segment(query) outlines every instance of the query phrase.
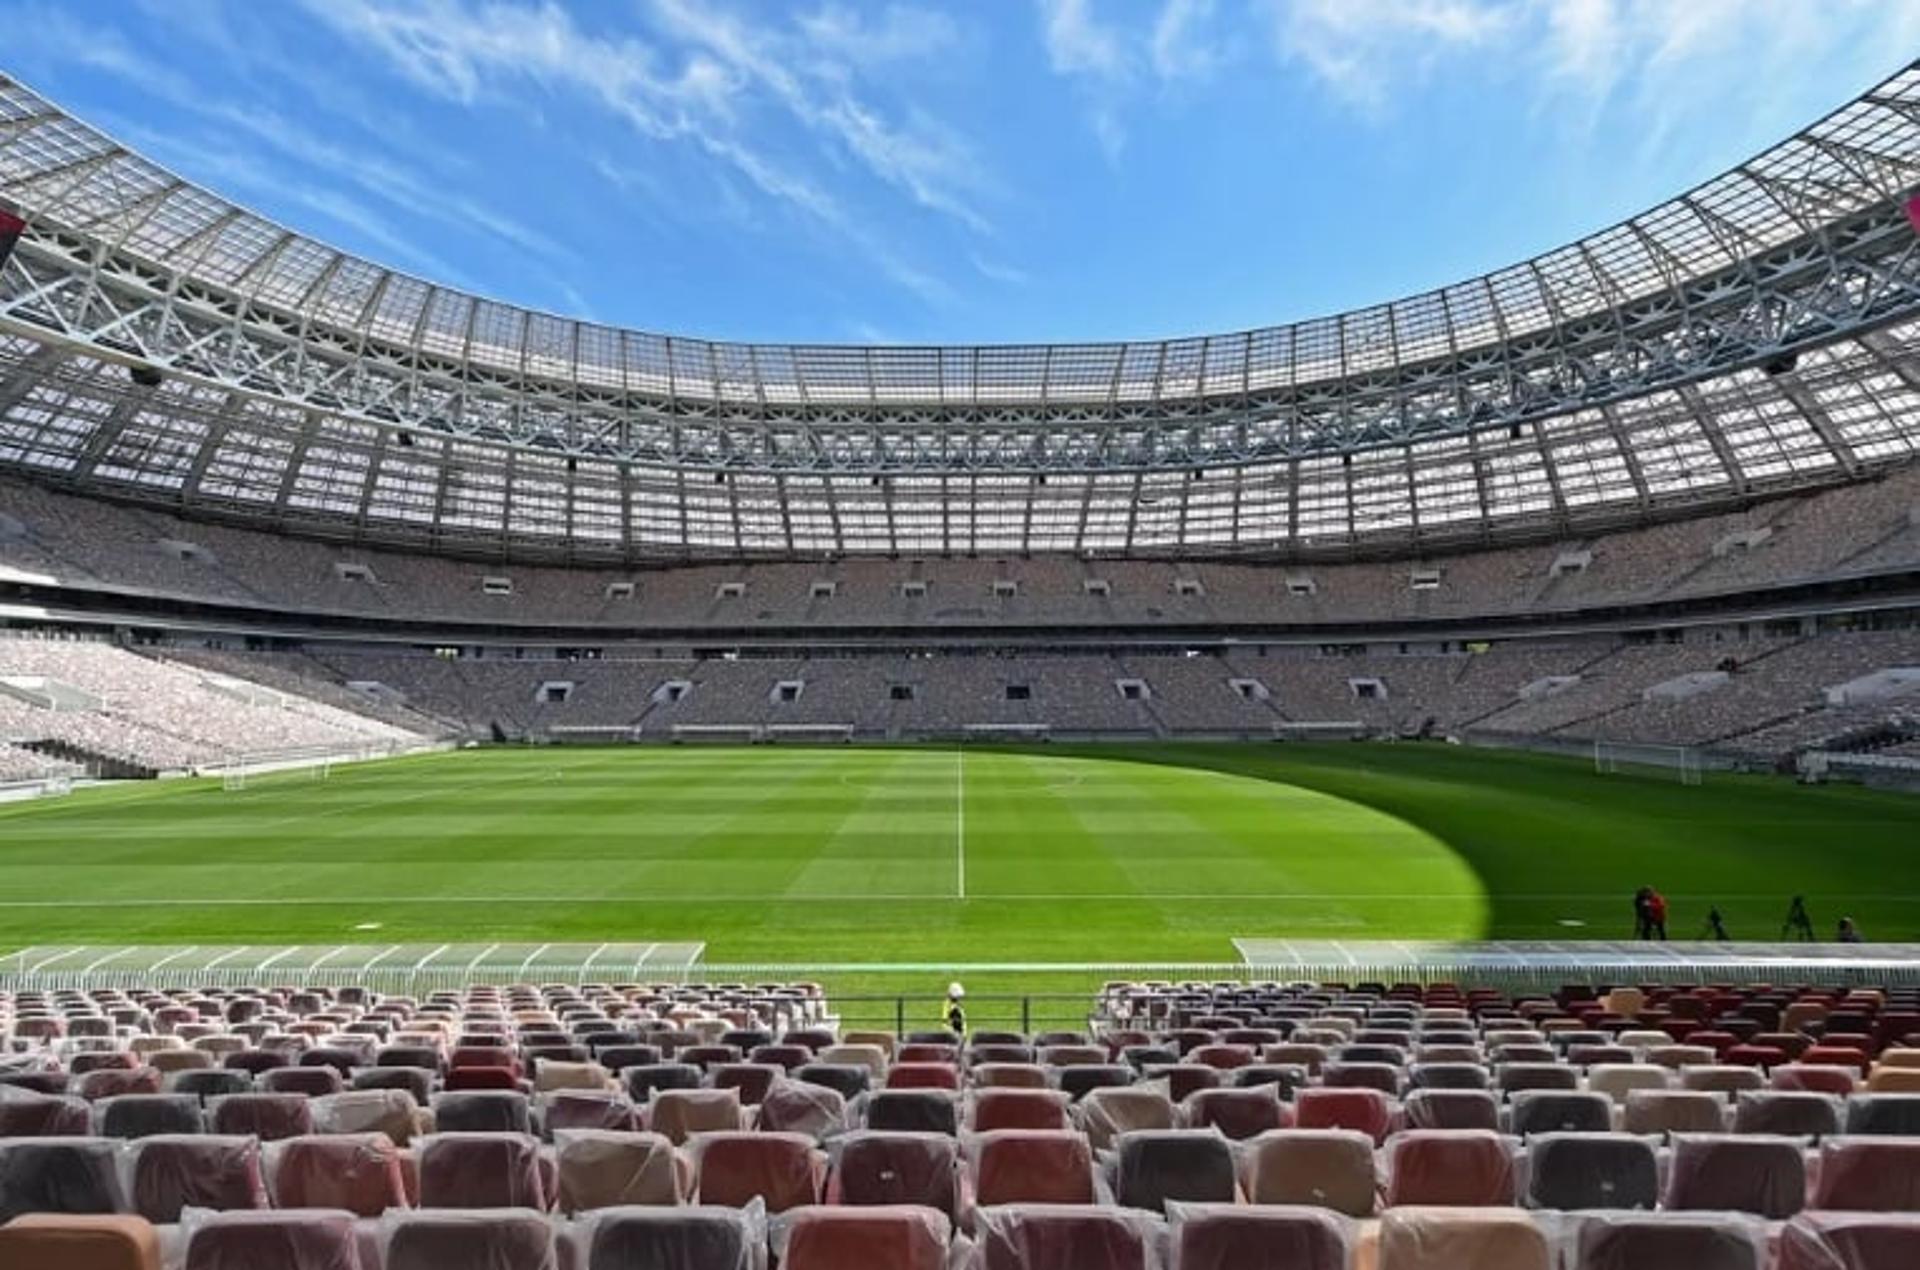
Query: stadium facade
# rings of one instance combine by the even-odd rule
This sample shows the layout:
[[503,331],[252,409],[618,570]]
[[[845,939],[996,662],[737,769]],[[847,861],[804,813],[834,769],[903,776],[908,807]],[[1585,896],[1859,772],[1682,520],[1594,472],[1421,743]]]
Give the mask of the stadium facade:
[[[1132,344],[913,348],[728,344],[605,327],[464,294],[337,251],[181,179],[0,74],[0,206],[21,231],[0,272],[0,602],[14,627],[118,633],[123,640],[329,654],[324,676],[439,702],[460,728],[510,735],[783,725],[895,736],[1046,726],[1092,735],[1497,731],[1575,741],[1741,745],[1766,758],[1845,734],[1920,745],[1920,724],[1905,707],[1920,599],[1920,62],[1771,149],[1646,213],[1508,269],[1389,304],[1263,330]],[[555,659],[623,662],[623,676],[559,671]],[[426,650],[456,653],[471,666],[450,686]]]

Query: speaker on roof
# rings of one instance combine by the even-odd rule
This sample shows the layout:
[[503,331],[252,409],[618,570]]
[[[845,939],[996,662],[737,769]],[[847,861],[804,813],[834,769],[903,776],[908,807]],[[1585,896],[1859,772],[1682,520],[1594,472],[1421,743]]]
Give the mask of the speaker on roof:
[[4,265],[25,228],[25,222],[19,217],[0,207],[0,265]]

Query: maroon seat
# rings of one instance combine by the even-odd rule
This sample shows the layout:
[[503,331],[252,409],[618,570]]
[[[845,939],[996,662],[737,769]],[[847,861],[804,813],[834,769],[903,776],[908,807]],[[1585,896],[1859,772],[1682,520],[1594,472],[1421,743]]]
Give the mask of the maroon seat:
[[1368,1133],[1378,1143],[1383,1142],[1395,1126],[1395,1107],[1388,1097],[1377,1090],[1311,1088],[1300,1091],[1294,1106],[1295,1124],[1302,1128],[1346,1128]]
[[248,1093],[215,1098],[208,1105],[208,1127],[215,1134],[256,1136],[263,1141],[273,1141],[310,1134],[314,1131],[309,1099],[305,1095],[288,1093]]
[[971,1129],[982,1132],[1003,1129],[1061,1130],[1069,1127],[1069,1105],[1067,1099],[1056,1091],[1024,1088],[987,1088],[975,1092],[971,1106]]
[[263,1270],[266,1266],[294,1270],[356,1270],[361,1264],[356,1243],[353,1214],[341,1211],[299,1209],[287,1211],[240,1211],[211,1214],[193,1224],[186,1233],[185,1270]]
[[953,1065],[945,1063],[898,1063],[887,1070],[885,1087],[890,1090],[915,1089],[940,1089],[957,1091],[960,1087],[959,1071]]
[[980,1135],[973,1144],[974,1192],[978,1204],[1092,1204],[1095,1200],[1092,1151],[1084,1135],[1071,1131],[1004,1130]]
[[758,1197],[772,1213],[820,1202],[825,1165],[811,1138],[800,1134],[760,1132],[722,1132],[706,1135],[697,1144],[698,1173],[696,1187],[698,1203],[740,1208]]
[[264,1092],[298,1094],[310,1097],[322,1097],[342,1092],[346,1086],[338,1069],[325,1065],[313,1067],[284,1067],[272,1069],[260,1074],[257,1079],[257,1087]]
[[1750,1219],[1724,1214],[1616,1214],[1580,1223],[1571,1270],[1764,1270],[1767,1263],[1765,1229]]
[[786,1270],[946,1270],[951,1231],[947,1218],[922,1208],[902,1207],[847,1209],[808,1207],[789,1212],[785,1224],[785,1244],[779,1265]]
[[1798,1139],[1760,1136],[1678,1135],[1674,1140],[1672,1160],[1663,1206],[1668,1209],[1746,1212],[1775,1220],[1788,1217],[1801,1210],[1806,1199],[1806,1170],[1801,1144]]
[[1283,1267],[1287,1270],[1348,1270],[1354,1255],[1355,1234],[1352,1222],[1329,1210],[1290,1206],[1244,1207],[1222,1204],[1187,1206],[1175,1220],[1172,1233],[1175,1264],[1182,1270],[1239,1270]]
[[557,1253],[554,1229],[542,1214],[524,1209],[486,1212],[398,1212],[387,1218],[383,1270],[556,1270]]
[[857,1206],[922,1205],[954,1218],[957,1210],[959,1153],[956,1141],[945,1134],[877,1131],[868,1130],[851,1134],[837,1140],[835,1158],[828,1184],[828,1203]]
[[710,1071],[711,1087],[737,1089],[743,1105],[756,1106],[761,1103],[775,1081],[783,1076],[785,1069],[775,1064],[741,1063],[715,1065]]
[[451,1068],[443,1082],[446,1092],[519,1091],[523,1083],[511,1068],[500,1066],[467,1066]]
[[1237,1142],[1267,1131],[1289,1127],[1293,1118],[1274,1085],[1264,1085],[1245,1088],[1206,1089],[1195,1092],[1184,1105],[1185,1120],[1190,1127],[1212,1129]]
[[91,1130],[91,1109],[84,1100],[73,1096],[40,1094],[29,1089],[0,1089],[0,1138],[63,1136],[87,1136]]
[[131,1187],[134,1212],[155,1223],[177,1223],[186,1207],[227,1211],[266,1208],[268,1203],[261,1162],[260,1144],[255,1138],[217,1135],[162,1136],[144,1138],[136,1150]]
[[979,1270],[1146,1270],[1153,1264],[1154,1232],[1150,1218],[1127,1210],[1017,1204],[978,1213],[976,1221],[976,1242]]
[[1819,1209],[1920,1213],[1920,1140],[1894,1137],[1828,1138],[1821,1143],[1819,1166],[1810,1206]]
[[418,1147],[420,1205],[425,1208],[526,1208],[545,1211],[551,1199],[541,1163],[538,1140],[529,1134],[498,1132],[436,1133],[421,1140]]
[[1807,1212],[1796,1216],[1781,1229],[1776,1270],[1909,1270],[1920,1265],[1920,1213]]

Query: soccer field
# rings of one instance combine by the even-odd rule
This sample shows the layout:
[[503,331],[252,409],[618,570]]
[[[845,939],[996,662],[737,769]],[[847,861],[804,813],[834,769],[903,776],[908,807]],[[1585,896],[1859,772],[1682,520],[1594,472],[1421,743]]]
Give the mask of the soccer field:
[[1598,776],[1578,761],[1426,745],[1191,745],[1013,750],[823,747],[476,750],[335,769],[327,780],[285,774],[227,792],[215,780],[117,786],[0,810],[0,951],[60,945],[433,945],[444,942],[704,942],[713,963],[1233,962],[1232,938],[1626,938],[1632,889],[1655,884],[1672,900],[1674,938],[1695,938],[1709,903],[1720,905],[1735,938],[1776,939],[1789,895],[1804,892],[1823,936],[1847,913],[1877,940],[1920,938],[1920,800],[1853,788],[1804,788],[1776,778],[1712,776],[1699,788],[1652,776]]

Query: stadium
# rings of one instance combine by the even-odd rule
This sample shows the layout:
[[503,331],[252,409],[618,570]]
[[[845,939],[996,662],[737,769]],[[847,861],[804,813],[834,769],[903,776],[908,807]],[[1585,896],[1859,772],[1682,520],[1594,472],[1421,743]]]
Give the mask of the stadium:
[[1920,1257],[1920,191],[1920,62],[1749,160],[1626,221],[1498,271],[1389,303],[1281,326],[1143,343],[913,347],[720,343],[519,309],[339,250],[184,178],[0,70],[0,1128],[0,1267],[762,1268],[1308,1270],[1893,1270]]

